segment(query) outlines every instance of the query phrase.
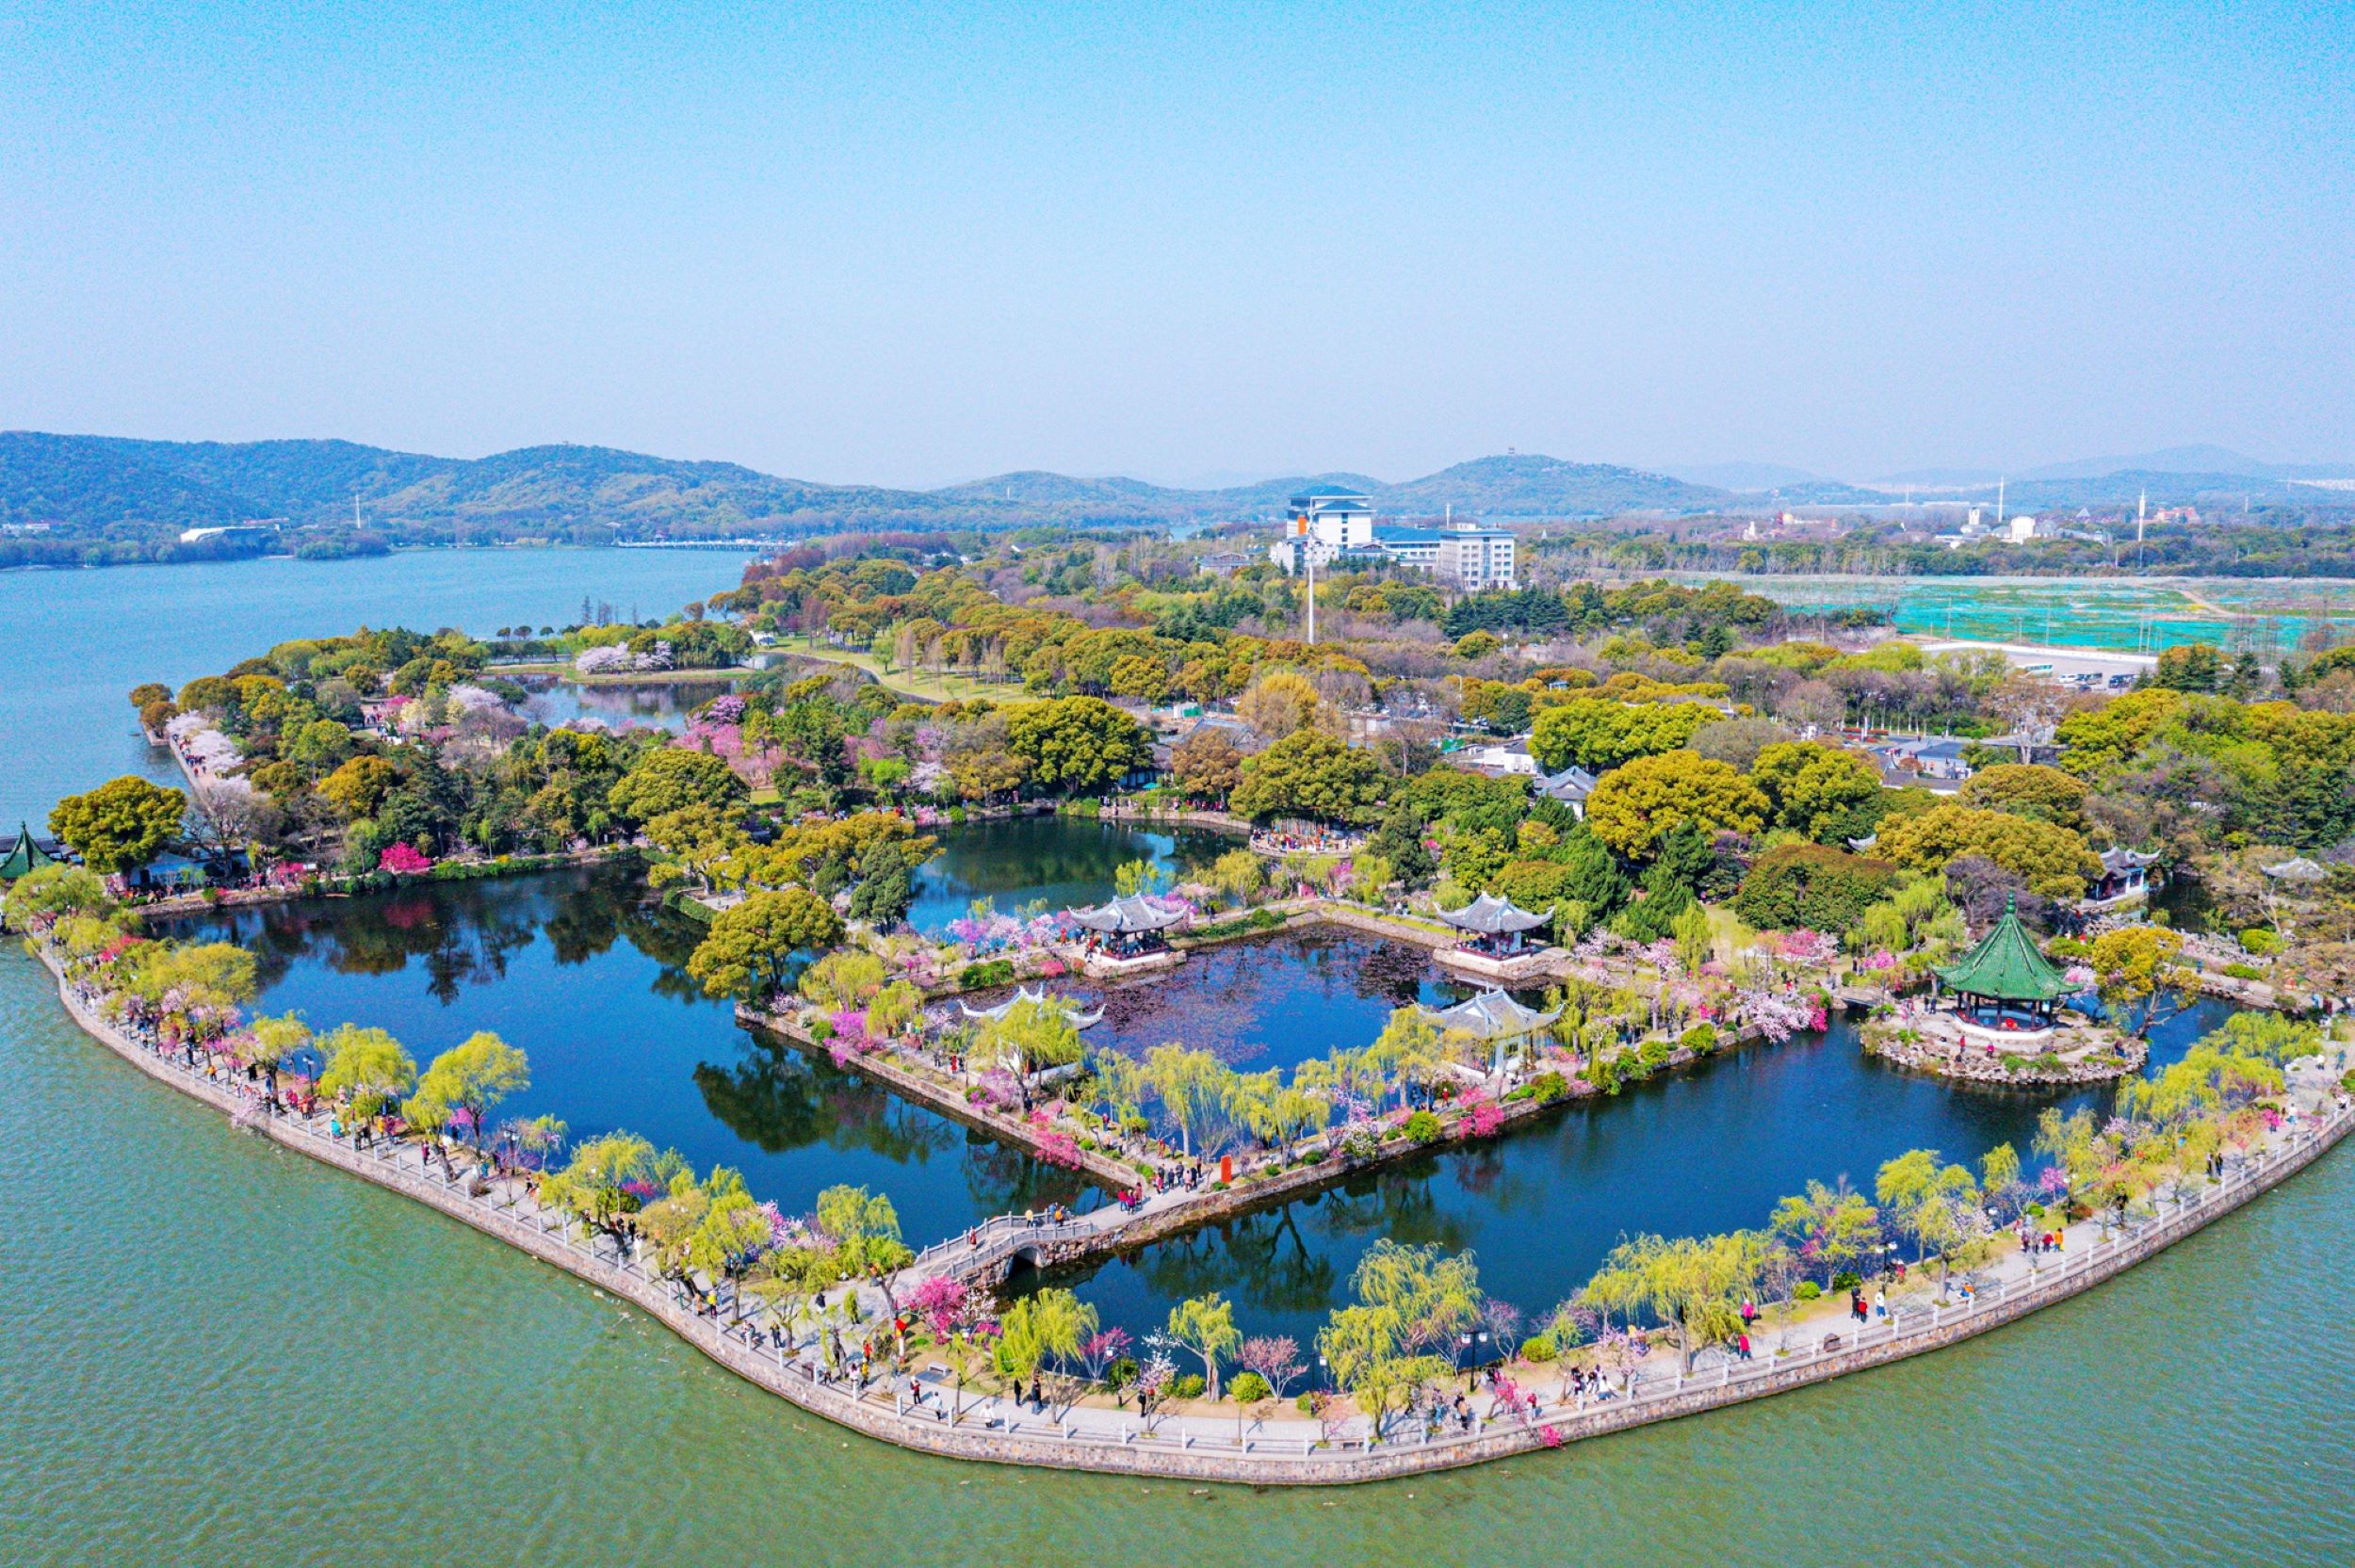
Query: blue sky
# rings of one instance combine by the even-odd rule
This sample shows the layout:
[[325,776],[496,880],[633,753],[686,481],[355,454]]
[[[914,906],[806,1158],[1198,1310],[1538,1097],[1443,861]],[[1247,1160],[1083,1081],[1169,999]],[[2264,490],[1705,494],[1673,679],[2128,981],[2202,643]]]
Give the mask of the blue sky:
[[2280,461],[2355,459],[2355,16],[2341,6],[573,6],[564,8],[0,4],[0,426],[187,438],[333,435],[461,456],[561,439],[741,461],[806,478],[931,484],[1027,466],[1168,478],[1348,468],[1398,478],[1504,447],[1643,465],[1761,459],[1858,478],[1928,463],[2006,467],[2209,441]]

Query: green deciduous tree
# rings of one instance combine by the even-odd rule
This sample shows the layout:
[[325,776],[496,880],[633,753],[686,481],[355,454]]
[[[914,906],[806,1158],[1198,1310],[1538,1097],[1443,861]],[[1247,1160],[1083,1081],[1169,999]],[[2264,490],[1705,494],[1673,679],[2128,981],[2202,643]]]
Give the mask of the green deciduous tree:
[[357,1115],[377,1115],[411,1090],[416,1076],[414,1060],[395,1037],[383,1029],[344,1024],[319,1037],[317,1043],[325,1063],[317,1088],[326,1094],[346,1096]]
[[719,914],[689,961],[688,970],[708,994],[756,1003],[774,992],[795,953],[821,951],[842,941],[842,921],[825,902],[803,888],[753,892],[739,904]]
[[1230,793],[1230,809],[1257,820],[1291,815],[1344,824],[1372,821],[1385,783],[1380,766],[1370,753],[1356,750],[1321,730],[1306,729],[1281,739],[1243,764],[1243,782]]
[[2058,768],[2038,765],[2004,764],[1980,769],[1963,784],[1958,793],[1959,802],[1971,807],[2004,811],[2038,820],[2083,834],[2090,829],[2086,810],[2089,791],[2083,781]]
[[1623,703],[1611,697],[1588,697],[1550,707],[1536,717],[1530,742],[1531,753],[1551,772],[1574,765],[1595,771],[1611,769],[1636,759],[1682,749],[1703,725],[1723,717],[1716,709],[1701,703]]
[[528,1089],[531,1080],[526,1053],[489,1031],[479,1031],[434,1059],[418,1081],[417,1095],[467,1112],[470,1136],[479,1147],[486,1131],[490,1108],[503,1099]]
[[2093,939],[2087,957],[2100,994],[2112,1021],[2131,1035],[2142,1037],[2160,1020],[2184,1007],[2187,996],[2196,994],[2196,974],[2180,961],[2183,939],[2178,933],[2143,924],[2106,932]]
[[1704,834],[1726,831],[1755,834],[1763,825],[1768,802],[1755,785],[1725,763],[1704,759],[1690,752],[1674,751],[1636,759],[1604,775],[1589,797],[1586,826],[1602,844],[1634,860],[1649,859],[1663,836],[1689,822]]
[[647,751],[611,788],[608,799],[615,814],[627,821],[642,822],[693,806],[729,807],[741,803],[748,796],[747,787],[720,756],[674,746]]
[[1232,1305],[1216,1292],[1182,1301],[1170,1312],[1166,1328],[1171,1338],[1203,1359],[1207,1394],[1214,1401],[1219,1396],[1219,1371],[1222,1364],[1232,1357],[1242,1343],[1242,1336],[1234,1322]]
[[79,854],[91,871],[112,873],[135,869],[154,859],[180,830],[187,799],[180,790],[161,787],[136,776],[125,774],[84,794],[65,796],[53,807],[48,818],[50,830]]
[[1883,825],[1876,854],[1919,871],[1940,872],[1957,856],[1981,856],[2023,878],[2037,892],[2052,898],[2081,898],[2089,881],[2100,875],[2100,862],[2080,834],[2051,823],[2005,811],[1984,810],[1951,802]]
[[1769,802],[1772,825],[1792,830],[1820,843],[1834,845],[1873,832],[1883,790],[1877,769],[1858,754],[1814,741],[1790,741],[1765,747],[1758,755],[1749,776]]
[[1007,749],[1025,763],[1031,780],[1060,794],[1080,795],[1102,792],[1150,760],[1150,736],[1131,717],[1098,698],[1079,696],[1017,706],[1007,713]]

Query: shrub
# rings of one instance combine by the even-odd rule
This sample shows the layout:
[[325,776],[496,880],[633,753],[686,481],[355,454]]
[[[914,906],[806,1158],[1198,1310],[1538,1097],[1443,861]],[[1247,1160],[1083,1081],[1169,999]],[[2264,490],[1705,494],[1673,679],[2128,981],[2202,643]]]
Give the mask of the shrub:
[[1188,1373],[1177,1376],[1171,1382],[1168,1392],[1171,1398],[1181,1400],[1199,1398],[1207,1387],[1204,1376],[1198,1373]]
[[1893,885],[1898,868],[1890,862],[1855,855],[1838,849],[1811,842],[1779,845],[1759,856],[1744,878],[1731,907],[1743,920],[1762,929],[1806,929],[1835,932],[1849,929]]
[[1586,1076],[1601,1092],[1616,1095],[1620,1090],[1625,1079],[1619,1058],[1616,1056],[1605,1058],[1599,1054],[1590,1060],[1586,1069]]
[[1550,1104],[1567,1095],[1569,1091],[1568,1081],[1560,1071],[1549,1070],[1535,1077],[1524,1087],[1530,1090],[1540,1104]]
[[812,1038],[821,1043],[830,1041],[836,1033],[835,1026],[830,1019],[820,1017],[814,1020],[808,1026]]
[[1800,1301],[1814,1301],[1822,1296],[1822,1288],[1812,1280],[1800,1281],[1794,1292],[1795,1298]]
[[1313,1414],[1315,1410],[1315,1398],[1312,1393],[1304,1392],[1295,1398],[1295,1409],[1304,1415]]
[[1541,1364],[1550,1362],[1556,1358],[1558,1351],[1552,1340],[1544,1334],[1525,1339],[1520,1348],[1519,1354],[1521,1359],[1532,1364]]
[[1714,1025],[1703,1022],[1686,1030],[1680,1040],[1680,1045],[1696,1056],[1705,1057],[1713,1053],[1719,1046],[1719,1036]]
[[1139,1374],[1139,1365],[1133,1358],[1124,1356],[1113,1361],[1106,1371],[1105,1383],[1108,1388],[1115,1390],[1123,1388],[1135,1382]]
[[1639,1049],[1638,1059],[1641,1066],[1648,1072],[1655,1071],[1668,1060],[1673,1049],[1666,1041],[1655,1038],[1647,1040]]
[[1231,1381],[1226,1391],[1233,1400],[1241,1404],[1256,1403],[1272,1397],[1273,1390],[1264,1378],[1257,1372],[1246,1370],[1237,1374]]
[[1419,1109],[1407,1118],[1403,1129],[1408,1139],[1417,1143],[1427,1143],[1438,1139],[1441,1130],[1438,1118],[1428,1109]]
[[969,990],[981,990],[1009,983],[1015,978],[1015,965],[1009,960],[991,960],[967,965],[959,974],[960,986]]
[[2264,971],[2256,966],[2243,962],[2233,962],[2222,965],[2221,973],[2230,978],[2247,980],[2255,980],[2263,978]]
[[2266,956],[2278,951],[2282,944],[2278,932],[2263,928],[2249,928],[2239,932],[2239,941],[2244,950],[2253,956]]
[[1856,1270],[1843,1269],[1834,1273],[1830,1281],[1831,1287],[1836,1290],[1860,1288],[1862,1283],[1862,1276]]

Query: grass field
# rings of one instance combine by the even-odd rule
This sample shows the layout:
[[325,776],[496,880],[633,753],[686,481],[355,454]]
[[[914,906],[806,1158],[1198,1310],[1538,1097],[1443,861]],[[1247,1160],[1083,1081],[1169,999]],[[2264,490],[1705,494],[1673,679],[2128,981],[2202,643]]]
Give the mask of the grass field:
[[829,662],[852,665],[869,673],[889,689],[928,701],[951,701],[984,697],[1002,701],[1021,694],[1018,683],[984,681],[965,676],[919,670],[894,670],[877,655],[820,646],[804,639],[772,644],[771,651],[788,652]]

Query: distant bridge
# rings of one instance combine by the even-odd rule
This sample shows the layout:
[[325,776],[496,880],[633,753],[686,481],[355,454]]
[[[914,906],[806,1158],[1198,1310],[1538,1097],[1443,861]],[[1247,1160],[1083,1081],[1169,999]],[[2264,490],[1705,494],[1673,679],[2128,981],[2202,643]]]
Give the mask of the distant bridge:
[[779,538],[717,538],[690,540],[618,541],[615,547],[625,549],[657,550],[715,550],[732,552],[755,553],[784,548],[806,542],[802,540]]

